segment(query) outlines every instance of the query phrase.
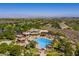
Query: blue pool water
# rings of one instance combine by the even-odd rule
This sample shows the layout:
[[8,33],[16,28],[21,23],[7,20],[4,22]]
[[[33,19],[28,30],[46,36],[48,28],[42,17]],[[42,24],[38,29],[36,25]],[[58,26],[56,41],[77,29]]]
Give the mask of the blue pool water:
[[36,41],[38,44],[40,48],[46,48],[46,46],[52,43],[52,40],[50,40],[47,38],[38,38],[33,40]]

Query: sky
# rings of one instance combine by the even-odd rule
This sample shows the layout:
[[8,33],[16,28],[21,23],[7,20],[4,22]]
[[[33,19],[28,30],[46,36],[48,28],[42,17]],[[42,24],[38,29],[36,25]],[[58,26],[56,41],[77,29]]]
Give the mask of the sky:
[[79,4],[77,3],[0,3],[0,17],[6,17],[4,18],[9,17],[79,17]]

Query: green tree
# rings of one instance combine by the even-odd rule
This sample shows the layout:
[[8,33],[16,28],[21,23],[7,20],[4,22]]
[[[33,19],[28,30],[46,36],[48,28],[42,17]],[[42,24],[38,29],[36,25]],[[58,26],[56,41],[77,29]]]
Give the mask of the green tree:
[[10,31],[7,31],[3,32],[4,37],[7,39],[14,40],[15,38],[15,33]]
[[48,51],[46,55],[49,56],[62,56],[63,54],[56,51]]
[[72,56],[73,54],[74,48],[73,50],[72,46],[70,42],[66,42],[65,46],[64,53],[66,56]]
[[0,46],[0,52],[1,54],[5,54],[8,50],[8,45],[6,43],[2,43]]
[[22,52],[22,47],[18,45],[14,45],[11,47],[10,54],[12,56],[20,56]]
[[76,48],[75,55],[78,56],[79,56],[79,43],[76,44]]

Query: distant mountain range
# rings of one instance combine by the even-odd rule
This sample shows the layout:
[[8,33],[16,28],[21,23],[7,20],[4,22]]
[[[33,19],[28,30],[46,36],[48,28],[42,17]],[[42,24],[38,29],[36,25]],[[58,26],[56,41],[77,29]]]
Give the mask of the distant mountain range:
[[79,18],[79,16],[52,16],[54,15],[50,16],[42,16],[38,15],[40,16],[36,15],[31,15],[19,14],[0,14],[0,18]]

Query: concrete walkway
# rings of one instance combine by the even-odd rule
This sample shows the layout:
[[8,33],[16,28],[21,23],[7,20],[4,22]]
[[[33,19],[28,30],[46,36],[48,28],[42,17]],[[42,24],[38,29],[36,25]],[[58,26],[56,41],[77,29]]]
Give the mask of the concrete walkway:
[[45,50],[40,50],[40,56],[46,56]]

